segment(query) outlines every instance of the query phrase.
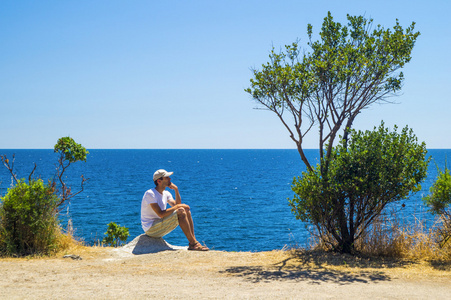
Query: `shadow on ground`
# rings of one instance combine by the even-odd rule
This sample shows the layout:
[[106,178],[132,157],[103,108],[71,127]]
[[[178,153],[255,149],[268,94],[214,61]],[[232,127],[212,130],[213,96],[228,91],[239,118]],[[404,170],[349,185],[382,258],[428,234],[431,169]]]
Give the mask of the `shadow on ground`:
[[451,271],[451,262],[442,261],[436,260],[432,260],[428,262],[430,263],[430,264],[434,269],[442,271]]
[[414,261],[383,257],[372,257],[337,253],[312,250],[311,251],[301,250],[292,250],[289,258],[280,263],[286,265],[291,261],[297,264],[306,265],[312,265],[316,267],[331,266],[343,266],[352,268],[369,269],[367,268],[376,269],[396,268],[400,268],[417,263]]
[[245,278],[247,280],[254,282],[267,282],[285,280],[304,281],[308,280],[313,284],[319,284],[329,282],[334,282],[340,284],[363,283],[382,281],[390,281],[389,277],[381,272],[360,272],[356,274],[349,272],[330,270],[307,269],[303,270],[296,269],[286,270],[278,270],[265,268],[258,266],[254,267],[235,267],[227,269],[222,272]]
[[305,281],[309,281],[313,284],[319,284],[327,282],[334,282],[339,284],[363,283],[389,281],[392,279],[382,271],[383,268],[387,268],[402,267],[407,264],[412,264],[412,262],[408,262],[385,259],[379,259],[365,258],[348,255],[310,251],[291,251],[289,257],[281,261],[271,265],[261,266],[238,266],[229,268],[221,272],[222,273],[241,277],[253,282],[267,282],[284,280]]

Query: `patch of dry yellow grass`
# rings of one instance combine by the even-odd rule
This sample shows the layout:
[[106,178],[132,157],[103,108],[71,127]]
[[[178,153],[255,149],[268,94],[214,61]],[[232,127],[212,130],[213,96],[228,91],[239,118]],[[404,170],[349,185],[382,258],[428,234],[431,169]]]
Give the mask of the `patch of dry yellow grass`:
[[[445,244],[441,243],[439,234],[443,224],[439,220],[429,228],[426,228],[421,220],[416,219],[415,224],[405,224],[401,226],[398,217],[394,214],[382,216],[375,219],[371,227],[359,237],[355,243],[355,249],[358,254],[362,256],[385,258],[392,258],[401,260],[422,261],[426,263],[447,265],[451,264],[451,240]],[[310,248],[316,250],[331,251],[332,247],[335,243],[331,235],[325,236],[321,239],[313,232],[311,240],[311,244]]]

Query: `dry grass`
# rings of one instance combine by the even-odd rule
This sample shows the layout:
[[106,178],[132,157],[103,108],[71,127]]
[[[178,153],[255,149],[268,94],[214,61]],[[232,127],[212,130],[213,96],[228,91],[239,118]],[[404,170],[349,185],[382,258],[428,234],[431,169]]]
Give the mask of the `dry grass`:
[[[34,259],[45,258],[49,258],[61,256],[65,255],[65,254],[82,252],[85,253],[95,251],[97,247],[91,247],[85,246],[83,242],[77,241],[70,232],[64,234],[61,229],[58,229],[57,236],[56,240],[54,244],[54,250],[44,254],[38,252],[30,255],[24,256],[21,258],[28,259],[32,258]],[[12,256],[3,256],[3,258],[18,258],[17,254]]]
[[[400,221],[396,214],[391,214],[382,216],[375,220],[371,227],[356,241],[356,250],[359,257],[368,257],[384,259],[393,259],[401,261],[409,261],[418,264],[434,265],[439,268],[445,269],[449,269],[451,264],[451,240],[444,244],[440,242],[443,240],[440,235],[443,230],[443,221],[439,220],[429,228],[426,228],[423,221],[416,219],[413,224],[406,224],[400,225]],[[312,240],[310,249],[322,251],[330,252],[333,239],[329,236],[325,236],[326,241],[320,239],[313,234],[314,238]]]
[[421,220],[416,219],[414,224],[401,226],[396,216],[393,215],[390,217],[385,216],[378,219],[373,225],[372,230],[361,239],[357,244],[357,249],[362,253],[372,256],[380,256],[414,260],[435,261],[442,261],[451,263],[451,243],[447,243],[442,248],[438,234],[442,225],[440,221],[436,222],[432,227],[426,228]]
[[76,240],[70,231],[66,233],[61,233],[61,234],[58,240],[58,251],[49,256],[58,257],[70,254],[75,254],[83,257],[98,258],[107,256],[108,251],[114,248],[110,247],[105,247],[101,244],[97,244],[92,246],[86,246],[84,242],[78,241]]

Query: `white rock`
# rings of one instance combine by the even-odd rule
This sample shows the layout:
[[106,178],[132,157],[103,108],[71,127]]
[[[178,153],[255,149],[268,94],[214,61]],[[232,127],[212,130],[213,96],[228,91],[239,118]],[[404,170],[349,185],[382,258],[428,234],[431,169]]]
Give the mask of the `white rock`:
[[142,254],[156,253],[161,251],[170,250],[187,250],[187,246],[183,247],[184,246],[174,246],[168,243],[162,238],[153,238],[143,234],[138,236],[129,243],[122,247],[121,246],[121,250],[137,255]]

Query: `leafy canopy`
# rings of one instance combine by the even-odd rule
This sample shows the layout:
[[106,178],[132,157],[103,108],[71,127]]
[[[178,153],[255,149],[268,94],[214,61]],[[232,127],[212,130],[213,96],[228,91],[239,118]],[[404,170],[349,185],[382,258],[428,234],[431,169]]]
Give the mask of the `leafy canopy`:
[[[88,180],[81,176],[81,188],[78,192],[72,193],[71,189],[66,184],[63,179],[63,176],[69,166],[73,163],[80,161],[86,162],[87,158],[88,151],[82,145],[75,142],[73,138],[69,137],[61,137],[57,142],[54,147],[54,152],[59,153],[60,157],[58,159],[59,164],[57,170],[57,178],[61,186],[60,198],[61,198],[60,202],[57,206],[62,206],[65,202],[80,193],[84,190],[84,182]],[[55,181],[53,185],[56,185]]]
[[387,97],[395,95],[401,90],[404,77],[400,70],[411,60],[411,53],[419,33],[414,31],[415,22],[404,30],[397,20],[395,27],[386,29],[379,25],[373,27],[373,19],[367,19],[362,16],[347,16],[348,26],[335,22],[330,12],[324,20],[317,42],[312,40],[313,29],[310,23],[307,28],[309,39],[306,49],[301,49],[298,41],[286,46],[284,51],[276,52],[273,48],[269,56],[270,61],[262,66],[262,70],[253,70],[254,77],[250,80],[251,84],[246,90],[260,105],[276,114],[290,134],[291,139],[295,142],[302,159],[309,170],[313,168],[304,153],[302,143],[305,136],[314,128],[319,129],[319,142],[320,156],[324,164],[323,171],[327,169],[333,145],[340,129],[344,129],[342,139],[347,139],[347,129],[351,128],[354,120],[361,111],[374,103],[387,101]]
[[68,163],[73,163],[78,161],[82,161],[86,162],[86,158],[89,153],[82,145],[75,142],[73,138],[67,137],[61,137],[57,142],[54,147],[54,152],[58,152]]

